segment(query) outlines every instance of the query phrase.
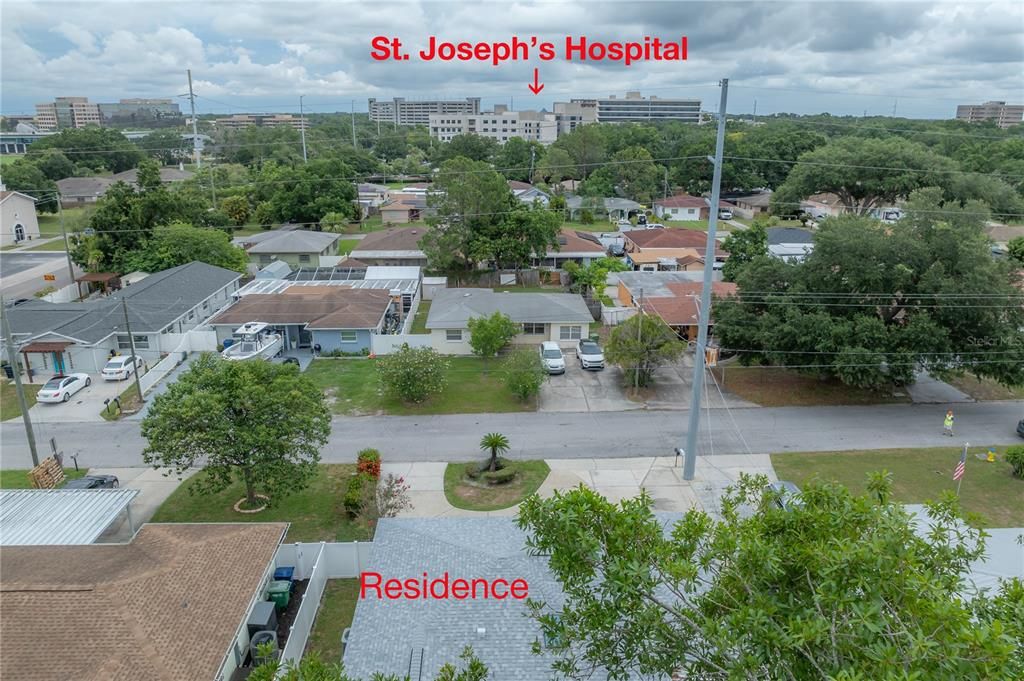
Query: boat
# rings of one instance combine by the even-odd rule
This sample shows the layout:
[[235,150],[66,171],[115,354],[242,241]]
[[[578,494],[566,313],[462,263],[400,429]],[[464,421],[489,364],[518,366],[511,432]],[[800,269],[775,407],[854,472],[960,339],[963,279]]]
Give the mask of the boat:
[[244,324],[234,331],[231,344],[222,351],[221,356],[226,360],[270,359],[282,351],[283,343],[283,338],[281,334],[269,327],[267,323],[255,321]]

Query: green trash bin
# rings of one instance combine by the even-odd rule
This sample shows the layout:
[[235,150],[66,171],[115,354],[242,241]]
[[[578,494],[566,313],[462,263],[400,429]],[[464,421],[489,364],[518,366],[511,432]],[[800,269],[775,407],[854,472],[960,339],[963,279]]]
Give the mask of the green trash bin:
[[267,591],[268,600],[274,602],[278,610],[282,610],[286,608],[289,602],[290,596],[291,585],[290,581],[284,580],[270,582]]

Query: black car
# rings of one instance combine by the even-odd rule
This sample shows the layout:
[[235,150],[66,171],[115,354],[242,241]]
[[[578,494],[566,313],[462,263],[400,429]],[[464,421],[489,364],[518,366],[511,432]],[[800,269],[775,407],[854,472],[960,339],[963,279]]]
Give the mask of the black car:
[[119,481],[117,477],[113,475],[86,475],[81,478],[73,480],[69,480],[63,489],[111,489],[119,487]]
[[1016,431],[1019,436],[1024,437],[1024,419],[1023,419],[1019,421]]

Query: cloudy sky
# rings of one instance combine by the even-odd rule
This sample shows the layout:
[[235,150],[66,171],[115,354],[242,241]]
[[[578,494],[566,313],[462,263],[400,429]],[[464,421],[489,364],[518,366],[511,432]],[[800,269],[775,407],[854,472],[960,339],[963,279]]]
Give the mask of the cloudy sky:
[[[730,113],[759,112],[882,114],[935,118],[952,118],[956,103],[1001,99],[1024,102],[1024,3],[1016,2],[756,2],[518,2],[514,0],[357,2],[176,0],[87,1],[3,0],[0,78],[3,113],[32,113],[34,104],[61,95],[84,95],[97,102],[127,97],[176,97],[187,91],[185,69],[192,68],[199,112],[295,111],[300,93],[312,112],[366,109],[366,97],[483,97],[485,105],[511,102],[514,108],[541,108],[572,96],[621,95],[628,89],[661,96],[697,96],[711,109],[717,108],[717,80],[730,77]],[[370,58],[370,40],[379,35],[400,38],[406,46],[419,50],[431,35],[449,41],[502,41],[533,36],[562,45],[567,34],[606,41],[689,37],[689,60],[681,63],[638,63],[629,67],[602,62],[509,62],[498,67],[479,63],[376,62]],[[546,87],[538,97],[526,89],[536,65]]]

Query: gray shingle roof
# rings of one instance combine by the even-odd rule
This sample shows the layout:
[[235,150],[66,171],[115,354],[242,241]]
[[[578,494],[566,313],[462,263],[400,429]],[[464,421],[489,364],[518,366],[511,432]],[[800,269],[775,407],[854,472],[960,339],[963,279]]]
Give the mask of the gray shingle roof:
[[92,177],[77,177],[65,178],[57,181],[58,190],[62,197],[66,199],[82,197],[94,197],[103,195],[114,182],[110,177],[94,176]]
[[811,244],[814,240],[813,233],[807,230],[797,228],[785,227],[772,227],[767,230],[767,243],[770,245],[776,245],[786,243]]
[[298,253],[319,253],[338,240],[340,235],[326,232],[318,232],[303,230],[296,230],[282,233],[263,240],[249,249],[248,253],[259,254]]
[[[357,678],[368,678],[374,673],[395,674],[403,679],[409,672],[410,654],[418,664],[422,650],[422,679],[431,679],[445,662],[456,662],[465,645],[471,645],[476,655],[489,667],[489,681],[542,681],[556,677],[551,669],[552,656],[532,654],[531,645],[542,636],[538,624],[530,618],[524,600],[385,600],[371,596],[358,602],[344,658],[345,670]],[[529,597],[559,608],[564,601],[561,588],[549,570],[544,557],[530,556],[524,549],[526,535],[516,527],[512,518],[491,517],[487,518],[384,518],[379,521],[367,570],[380,573],[383,579],[421,578],[424,571],[433,579],[448,572],[450,578],[525,579],[529,586]],[[601,681],[607,677],[600,669],[590,679]],[[682,516],[665,514],[665,521]]]
[[561,293],[496,293],[488,289],[456,289],[439,290],[432,303],[426,324],[427,329],[465,329],[470,318],[491,316],[494,312],[501,312],[517,323],[531,322],[536,323],[593,323],[594,319],[580,295]]
[[103,298],[79,303],[54,304],[39,300],[28,302],[8,310],[12,331],[19,342],[42,334],[53,333],[87,344],[96,343],[116,332],[123,332],[124,320],[121,299],[127,298],[129,317],[133,333],[157,333],[179,317],[225,286],[242,276],[237,272],[196,261],[152,274],[141,281]]

